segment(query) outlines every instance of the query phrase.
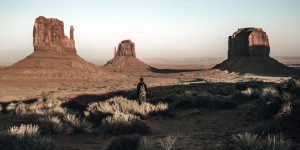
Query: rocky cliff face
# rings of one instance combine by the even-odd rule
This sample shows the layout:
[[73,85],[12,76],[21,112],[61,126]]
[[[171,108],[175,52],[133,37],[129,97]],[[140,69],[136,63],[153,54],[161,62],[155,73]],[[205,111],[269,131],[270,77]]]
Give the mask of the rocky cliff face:
[[57,19],[51,18],[46,18],[42,16],[41,16],[37,18],[36,18],[33,30],[33,39],[34,51],[48,51],[67,52],[76,53],[75,43],[74,38],[74,29],[72,25],[70,28],[70,40],[64,33],[64,23],[61,21]]
[[266,33],[260,28],[242,28],[237,31],[231,36],[229,36],[228,47],[228,58],[237,57],[251,57],[255,56],[265,57],[269,57],[270,49],[268,37]]
[[130,40],[122,40],[124,41],[120,41],[122,42],[118,44],[117,50],[115,50],[115,57],[118,56],[129,56],[136,57],[135,50],[135,44]]

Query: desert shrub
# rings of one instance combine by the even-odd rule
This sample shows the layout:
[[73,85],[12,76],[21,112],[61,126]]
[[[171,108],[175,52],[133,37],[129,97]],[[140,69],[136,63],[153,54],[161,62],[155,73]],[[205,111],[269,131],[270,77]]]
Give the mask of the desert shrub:
[[232,93],[231,98],[238,101],[240,103],[251,100],[258,99],[260,97],[261,93],[261,91],[257,89],[251,88],[246,88],[246,89],[241,91],[237,90]]
[[47,150],[51,150],[55,149],[55,144],[53,139],[49,137],[40,135],[39,128],[39,126],[29,124],[31,125],[22,125],[18,127],[15,126],[10,128],[4,133],[0,134],[0,145],[1,149],[20,150],[41,150],[39,149]]
[[285,93],[282,95],[283,103],[279,111],[276,115],[277,118],[285,118],[290,116],[292,112],[292,110],[293,96],[289,93]]
[[146,102],[142,102],[140,105],[137,101],[129,100],[123,97],[117,96],[119,97],[114,97],[108,100],[101,102],[96,102],[89,104],[89,105],[86,112],[85,111],[86,116],[89,116],[91,114],[108,114],[106,113],[112,114],[117,111],[128,114],[133,114],[142,116],[146,116],[150,114],[151,113],[155,113],[163,111],[165,111],[168,109],[168,105],[164,103],[160,103],[156,105],[151,104]]
[[55,134],[60,133],[62,132],[64,128],[63,129],[63,124],[61,120],[57,117],[53,116],[49,116],[45,118],[43,118],[38,120],[37,123],[41,129],[41,133],[44,134]]
[[35,136],[39,134],[39,126],[30,124],[28,125],[23,125],[23,124],[19,127],[15,126],[11,127],[7,130],[7,133],[12,136],[15,136],[21,138],[28,136],[30,137],[31,136]]
[[265,86],[262,90],[262,92],[260,96],[260,98],[266,101],[270,101],[275,102],[279,100],[280,99],[280,95],[277,89],[273,86]]
[[6,108],[7,111],[11,113],[13,113],[15,110],[17,106],[17,104],[13,102],[11,103],[9,103]]
[[129,134],[134,133],[143,134],[147,134],[149,131],[149,126],[147,126],[146,122],[142,120],[137,116],[130,114],[125,114],[121,112],[115,112],[113,115],[108,117],[103,120],[102,119],[102,124],[105,129],[108,133],[115,134]]
[[91,132],[92,126],[92,124],[83,118],[77,118],[76,115],[72,114],[67,114],[64,118],[65,123],[70,127],[70,132],[73,133],[74,133]]
[[140,137],[138,146],[137,150],[155,150],[154,146],[149,142],[147,138],[143,137],[145,138],[141,138]]
[[177,137],[170,135],[169,135],[164,138],[160,140],[160,145],[163,150],[174,150],[176,149],[176,145]]
[[245,132],[246,133],[240,134],[236,134],[238,135],[233,136],[233,142],[242,150],[253,150],[258,147],[258,142],[259,138],[258,135]]
[[137,150],[139,146],[139,138],[136,136],[132,137],[128,137],[122,136],[117,138],[116,138],[112,141],[108,147],[108,150]]
[[256,108],[259,116],[257,117],[264,119],[269,119],[274,117],[280,110],[284,101],[277,90],[272,86],[268,86],[263,88],[262,93],[260,97],[261,100],[258,103]]
[[13,114],[20,115],[28,115],[32,114],[39,115],[64,115],[66,111],[66,110],[61,107],[62,102],[56,98],[54,97],[48,97],[46,98],[41,98],[36,101],[35,102],[30,104],[22,103],[10,103],[6,108],[7,111]]
[[282,135],[268,135],[267,139],[265,140],[264,141],[262,145],[262,149],[265,150],[288,150],[292,147],[292,143],[288,140],[285,140]]
[[300,81],[299,79],[295,79],[291,78],[292,79],[287,80],[284,84],[282,88],[283,91],[286,92],[294,93],[295,95],[300,96]]

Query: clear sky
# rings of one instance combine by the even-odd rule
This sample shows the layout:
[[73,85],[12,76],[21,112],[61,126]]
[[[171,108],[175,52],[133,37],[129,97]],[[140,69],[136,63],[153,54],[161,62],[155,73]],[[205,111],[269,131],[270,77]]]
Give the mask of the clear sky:
[[227,57],[227,37],[239,28],[246,27],[259,27],[266,31],[269,37],[271,48],[271,56],[300,56],[300,0],[191,0],[0,0],[0,66],[14,63],[32,53],[33,51],[32,38],[34,21],[36,17],[41,16],[48,18],[56,18],[65,22],[65,34],[69,36],[69,26],[73,25],[75,29],[74,33],[77,51],[77,53],[85,59],[94,63],[107,61],[113,57],[113,49],[121,40],[130,39],[136,44],[136,49],[137,57],[142,58],[174,58],[197,57]]

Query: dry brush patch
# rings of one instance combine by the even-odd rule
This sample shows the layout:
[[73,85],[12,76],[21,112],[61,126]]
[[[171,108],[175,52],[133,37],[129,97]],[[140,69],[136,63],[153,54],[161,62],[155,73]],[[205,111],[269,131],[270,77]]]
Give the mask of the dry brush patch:
[[127,114],[132,114],[140,116],[146,116],[152,113],[156,113],[168,110],[168,105],[165,103],[160,103],[156,105],[148,103],[149,102],[143,102],[140,104],[136,101],[132,100],[119,96],[117,96],[102,102],[95,102],[88,105],[87,110],[85,113],[86,115],[87,116],[91,114],[96,114],[100,113],[109,114],[113,114],[118,111]]
[[59,117],[53,116],[48,116],[44,118],[40,118],[37,122],[37,123],[41,129],[41,133],[44,134],[57,134],[63,132],[64,128],[64,124],[63,123]]
[[292,146],[292,144],[290,140],[286,140],[281,134],[269,134],[264,138],[256,134],[248,133],[246,132],[242,134],[238,134],[234,136],[233,135],[233,140],[239,149],[244,150],[262,149],[263,150],[289,150]]
[[143,135],[148,133],[151,127],[147,126],[146,122],[142,120],[137,116],[130,114],[125,114],[121,112],[115,112],[113,115],[106,118],[102,121],[102,124],[104,128],[105,128],[107,132],[115,135],[120,134],[129,134],[134,133],[143,134]]
[[180,94],[175,94],[168,97],[168,99],[172,99],[171,102],[176,108],[193,107],[207,108],[216,109],[233,108],[242,103],[248,101],[253,100],[259,98],[260,91],[258,89],[250,88],[245,88],[247,89],[241,91],[237,90],[233,91],[230,95],[219,95],[210,93],[206,91],[185,91]]
[[15,126],[11,127],[6,131],[5,132],[0,134],[0,145],[1,149],[22,150],[41,150],[39,149],[47,150],[51,150],[55,149],[55,145],[54,141],[51,137],[45,136],[40,134],[39,126],[30,124],[28,125],[23,125],[23,124],[20,126]]
[[10,114],[23,115],[57,115],[61,116],[65,114],[66,112],[66,110],[61,106],[62,104],[61,100],[60,100],[55,97],[47,97],[45,98],[40,98],[36,101],[30,104],[22,103],[23,102],[17,103],[10,103],[6,108],[6,112],[7,110]]
[[76,115],[72,114],[66,114],[64,118],[65,123],[70,127],[70,129],[69,127],[71,133],[77,133],[88,132],[92,132],[92,124],[85,119],[86,118],[76,117]]

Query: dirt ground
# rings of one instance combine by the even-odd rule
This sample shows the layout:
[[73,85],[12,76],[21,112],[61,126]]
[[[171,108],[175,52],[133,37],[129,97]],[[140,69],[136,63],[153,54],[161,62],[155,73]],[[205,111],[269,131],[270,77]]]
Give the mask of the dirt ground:
[[[84,80],[45,79],[23,80],[0,80],[0,103],[6,103],[16,101],[25,101],[39,98],[45,95],[51,95],[63,99],[72,100],[85,105],[94,101],[104,100],[117,95],[134,98],[135,94],[135,89],[140,77],[144,77],[149,89],[150,98],[154,99],[158,99],[170,93],[178,91],[187,90],[202,91],[200,90],[214,91],[231,86],[238,82],[245,82],[260,81],[274,83],[281,83],[288,79],[288,77],[266,77],[251,75],[241,75],[237,73],[231,73],[227,71],[213,70],[192,71],[182,70],[165,70],[165,73],[122,73],[126,78],[119,79],[98,81]],[[179,149],[234,149],[229,139],[235,134],[249,130],[256,122],[249,117],[252,108],[255,107],[254,102],[246,102],[236,108],[224,110],[212,110],[200,108],[184,109],[176,109],[169,111],[173,116],[157,116],[148,118],[147,122],[151,129],[151,133],[146,136],[159,150],[160,139],[168,135],[174,135],[178,138],[176,144]],[[83,133],[74,135],[66,134],[55,135],[54,139],[61,149],[80,150],[106,149],[115,136],[104,134]],[[0,114],[1,123],[0,127],[2,130],[12,125],[17,125],[24,122],[24,118],[13,118],[12,116]],[[30,120],[25,120],[25,122],[30,122]]]

